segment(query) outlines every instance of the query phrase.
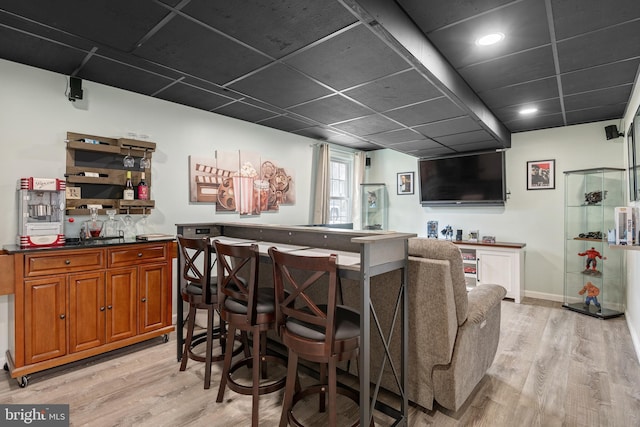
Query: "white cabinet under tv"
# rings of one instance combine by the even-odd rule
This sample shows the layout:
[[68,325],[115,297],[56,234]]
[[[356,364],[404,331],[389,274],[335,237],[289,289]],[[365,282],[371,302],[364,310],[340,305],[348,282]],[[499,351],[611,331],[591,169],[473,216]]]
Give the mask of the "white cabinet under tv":
[[502,242],[488,243],[461,241],[454,241],[459,245],[462,255],[467,287],[480,286],[484,284],[499,284],[507,290],[506,298],[513,298],[516,303],[520,303],[524,295],[525,243],[508,243]]

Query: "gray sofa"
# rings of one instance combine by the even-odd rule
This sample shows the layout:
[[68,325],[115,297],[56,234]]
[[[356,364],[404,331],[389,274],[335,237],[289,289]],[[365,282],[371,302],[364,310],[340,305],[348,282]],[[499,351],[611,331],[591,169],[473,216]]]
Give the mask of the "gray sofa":
[[[457,411],[464,403],[485,374],[496,354],[500,331],[500,304],[507,291],[500,285],[483,284],[467,292],[460,249],[451,242],[435,239],[415,238],[409,240],[409,284],[408,293],[410,302],[409,319],[409,400],[427,409],[432,409],[434,400],[447,409]],[[388,331],[393,315],[393,303],[398,296],[399,271],[371,278],[372,298],[383,329]],[[380,369],[384,349],[380,340],[372,334],[372,379],[376,378]],[[359,307],[359,286],[342,285],[344,304]],[[382,378],[382,386],[391,391],[399,390],[387,361]],[[391,345],[395,366],[399,368],[399,346],[400,330],[397,324]]]

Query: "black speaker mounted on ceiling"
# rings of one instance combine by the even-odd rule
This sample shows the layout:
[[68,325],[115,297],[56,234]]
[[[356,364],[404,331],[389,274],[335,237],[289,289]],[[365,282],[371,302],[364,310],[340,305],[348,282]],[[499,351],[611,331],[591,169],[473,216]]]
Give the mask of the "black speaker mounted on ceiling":
[[624,136],[624,134],[623,133],[619,133],[616,125],[610,125],[605,127],[606,139],[608,140]]
[[77,100],[83,100],[82,80],[79,78],[71,76],[69,79],[70,83],[70,88],[68,96],[69,100],[74,102]]

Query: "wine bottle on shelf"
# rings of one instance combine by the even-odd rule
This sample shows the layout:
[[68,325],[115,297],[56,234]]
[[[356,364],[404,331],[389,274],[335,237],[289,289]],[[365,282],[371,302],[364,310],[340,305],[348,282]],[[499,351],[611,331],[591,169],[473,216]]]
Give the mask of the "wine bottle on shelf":
[[131,179],[131,171],[127,171],[125,187],[123,193],[123,199],[126,200],[134,200],[134,191]]
[[141,200],[148,200],[149,198],[148,187],[145,180],[145,172],[141,172],[141,179],[137,187],[138,193],[138,199]]

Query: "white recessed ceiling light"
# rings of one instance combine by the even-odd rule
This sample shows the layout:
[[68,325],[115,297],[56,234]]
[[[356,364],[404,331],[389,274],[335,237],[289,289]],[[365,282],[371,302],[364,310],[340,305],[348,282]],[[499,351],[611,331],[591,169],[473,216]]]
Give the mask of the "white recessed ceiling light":
[[519,111],[520,114],[523,115],[528,115],[536,113],[538,110],[538,109],[534,107],[529,107],[531,108],[524,108]]
[[491,45],[497,43],[501,41],[506,37],[503,33],[497,32],[498,33],[494,33],[488,34],[479,38],[475,41],[476,45],[482,46],[486,46]]

